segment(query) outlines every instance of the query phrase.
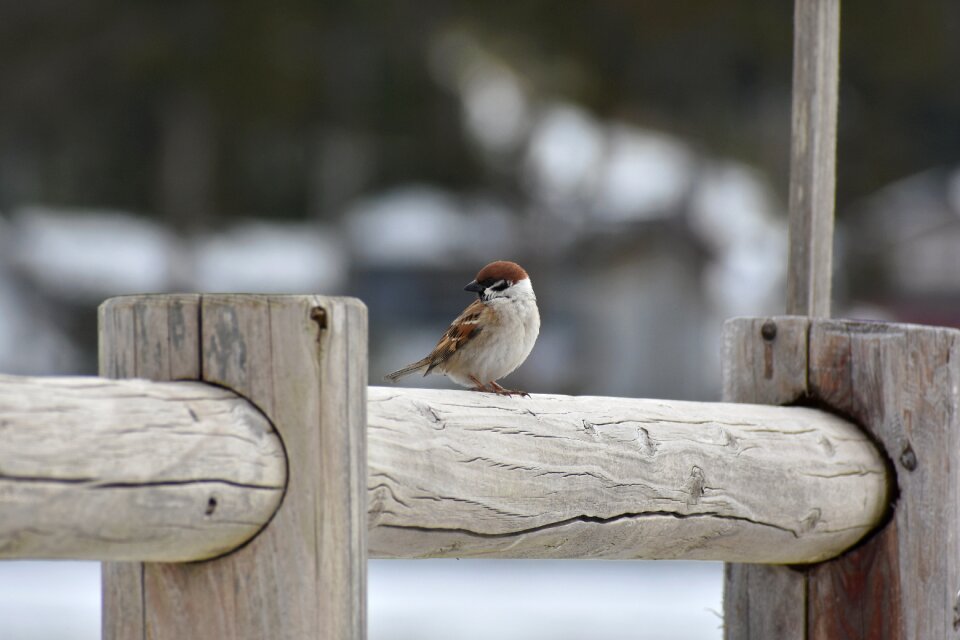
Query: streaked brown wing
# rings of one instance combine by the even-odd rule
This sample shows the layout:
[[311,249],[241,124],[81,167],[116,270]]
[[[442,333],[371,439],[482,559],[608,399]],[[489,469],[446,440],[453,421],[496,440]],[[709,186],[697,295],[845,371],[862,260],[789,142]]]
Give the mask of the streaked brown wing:
[[453,321],[429,356],[430,363],[423,375],[427,375],[434,368],[447,360],[459,349],[476,337],[482,330],[479,320],[485,309],[483,301],[477,300],[470,305]]

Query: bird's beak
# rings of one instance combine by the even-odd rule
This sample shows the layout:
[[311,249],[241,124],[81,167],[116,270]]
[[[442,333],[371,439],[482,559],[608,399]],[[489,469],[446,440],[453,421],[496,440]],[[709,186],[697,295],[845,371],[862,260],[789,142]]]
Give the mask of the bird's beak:
[[476,280],[474,280],[464,287],[465,292],[466,291],[481,293],[484,289]]

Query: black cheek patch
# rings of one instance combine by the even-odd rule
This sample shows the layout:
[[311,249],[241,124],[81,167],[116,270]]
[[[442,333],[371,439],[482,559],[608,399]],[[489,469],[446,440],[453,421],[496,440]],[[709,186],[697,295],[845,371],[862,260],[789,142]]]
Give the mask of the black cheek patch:
[[494,284],[491,288],[495,291],[499,292],[504,290],[510,285],[509,281],[501,280]]

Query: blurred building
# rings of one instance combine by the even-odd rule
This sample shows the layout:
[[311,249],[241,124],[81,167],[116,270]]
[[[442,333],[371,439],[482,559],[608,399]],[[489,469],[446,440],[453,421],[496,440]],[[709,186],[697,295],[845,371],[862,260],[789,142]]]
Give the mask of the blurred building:
[[894,183],[852,206],[840,228],[843,265],[840,275],[850,298],[849,304],[854,312],[905,322],[960,327],[960,167],[941,167],[922,172]]
[[[370,307],[371,380],[427,353],[450,321],[472,300],[461,288],[485,262],[509,257],[527,266],[539,296],[543,318],[542,335],[528,363],[511,378],[511,383],[530,391],[716,400],[719,392],[719,334],[723,320],[731,315],[773,313],[779,309],[785,244],[782,217],[772,191],[760,173],[739,164],[708,157],[676,138],[617,122],[605,122],[569,105],[551,105],[532,114],[532,125],[519,144],[525,151],[523,199],[511,202],[490,193],[457,193],[434,186],[413,184],[352,200],[336,225],[248,220],[182,236],[152,220],[120,212],[23,207],[2,220],[3,255],[0,259],[0,294],[6,297],[4,342],[0,342],[0,370],[23,373],[95,372],[96,306],[107,297],[129,293],[182,291],[307,292],[356,295]],[[433,377],[408,383],[447,386],[445,379]],[[588,161],[570,161],[586,148]]]
[[276,293],[322,291],[334,294],[343,291],[347,274],[346,254],[336,233],[314,223],[267,223],[243,220],[217,231],[183,237],[155,221],[118,211],[73,210],[34,206],[17,210],[8,218],[0,218],[0,371],[19,374],[96,373],[97,307],[106,298],[123,294],[183,291]]

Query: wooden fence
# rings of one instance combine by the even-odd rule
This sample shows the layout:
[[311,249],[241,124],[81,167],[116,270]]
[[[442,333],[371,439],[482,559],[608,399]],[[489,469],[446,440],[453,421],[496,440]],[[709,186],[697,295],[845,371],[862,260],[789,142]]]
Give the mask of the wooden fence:
[[103,630],[106,640],[275,639],[360,640],[365,637],[367,557],[680,558],[726,560],[724,626],[727,640],[927,639],[960,638],[960,330],[829,319],[839,0],[797,0],[788,307],[789,317],[731,319],[724,328],[724,403],[548,396],[520,399],[465,392],[367,388],[366,309],[354,299],[317,296],[157,295],[114,298],[100,307],[100,378],[0,378],[0,558],[90,558],[103,560]]
[[711,559],[732,562],[726,572],[725,627],[728,638],[948,638],[955,633],[956,608],[960,385],[960,330],[788,316],[732,320],[725,325],[724,400],[756,404],[704,403],[536,395],[522,400],[468,392],[366,387],[365,309],[355,300],[312,296],[157,295],[112,299],[101,307],[101,378],[0,378],[0,558],[88,558],[104,560],[104,638],[364,638],[365,559],[438,557]]

